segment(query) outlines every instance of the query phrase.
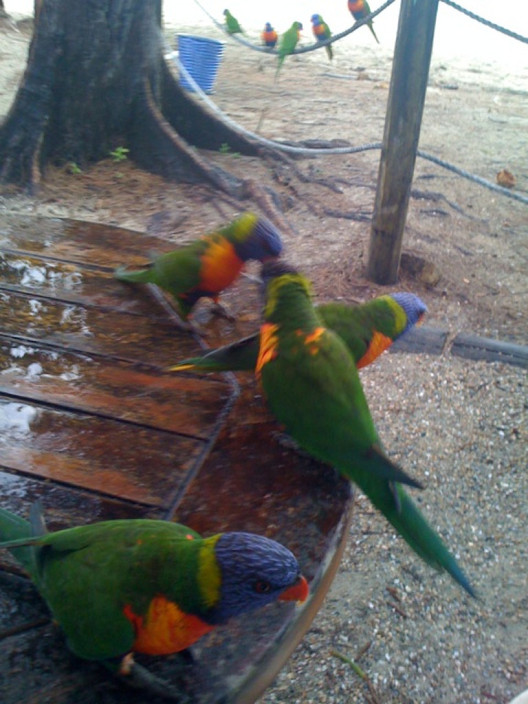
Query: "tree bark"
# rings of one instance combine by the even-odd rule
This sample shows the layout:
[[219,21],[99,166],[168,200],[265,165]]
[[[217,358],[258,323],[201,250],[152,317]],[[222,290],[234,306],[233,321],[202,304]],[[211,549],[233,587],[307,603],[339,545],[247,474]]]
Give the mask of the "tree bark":
[[208,181],[236,197],[242,197],[246,189],[243,182],[212,166],[188,144],[217,151],[224,142],[242,154],[257,155],[257,145],[227,127],[191,98],[181,86],[164,58],[164,47],[161,30],[161,0],[39,0],[35,5],[35,31],[30,47],[27,67],[15,100],[0,130],[0,181],[24,186],[32,190],[39,183],[45,164],[73,162],[80,166],[105,158],[112,149],[125,145],[130,151],[130,157],[140,166],[174,180],[189,182]]

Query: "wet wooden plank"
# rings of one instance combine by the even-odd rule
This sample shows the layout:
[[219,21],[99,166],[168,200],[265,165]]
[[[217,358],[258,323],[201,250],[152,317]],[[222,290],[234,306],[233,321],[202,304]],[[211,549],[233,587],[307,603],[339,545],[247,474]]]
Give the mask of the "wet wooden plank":
[[[4,291],[0,296],[0,319],[2,323],[2,334],[16,336],[31,342],[42,340],[51,345],[79,352],[138,362],[163,368],[185,355],[192,355],[201,352],[196,339],[186,331],[178,330],[165,314],[164,321],[147,315],[138,319],[138,316],[55,300],[39,296]],[[152,310],[159,314],[161,307],[152,301]]]
[[0,392],[21,399],[31,399],[102,416],[205,439],[209,438],[220,414],[228,402],[231,391],[222,381],[204,380],[139,368],[129,363],[93,357],[19,340],[0,337]]
[[169,508],[176,495],[185,488],[194,467],[206,447],[206,441],[81,413],[73,413],[11,398],[0,396],[0,463],[5,467],[25,474],[90,490],[99,494],[159,507]]
[[142,316],[167,323],[167,315],[154,302],[146,287],[128,285],[113,278],[113,272],[103,268],[45,258],[41,256],[0,250],[0,291],[15,292],[37,295],[41,298],[57,299],[61,301],[95,307],[106,310],[114,310]]
[[[0,249],[14,252],[38,254],[51,258],[74,263],[85,263],[102,267],[109,271],[121,264],[127,263],[130,267],[148,262],[149,253],[157,254],[174,249],[174,243],[146,234],[108,225],[56,218],[2,214],[0,225]],[[182,242],[199,236],[203,233],[190,233],[182,238]]]

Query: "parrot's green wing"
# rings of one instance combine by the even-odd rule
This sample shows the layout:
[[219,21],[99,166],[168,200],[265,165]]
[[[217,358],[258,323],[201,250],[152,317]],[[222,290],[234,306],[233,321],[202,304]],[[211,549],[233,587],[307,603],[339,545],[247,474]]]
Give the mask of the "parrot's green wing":
[[[297,330],[282,337],[279,329],[276,356],[262,366],[262,383],[271,410],[287,431],[302,447],[318,458],[331,464],[353,481],[355,472],[362,467],[379,477],[420,487],[419,483],[408,476],[388,459],[379,448],[379,441],[355,365],[345,345],[332,331],[320,327],[305,334]],[[290,403],[289,398],[299,399],[299,403]]]
[[204,238],[181,248],[156,257],[146,268],[138,270],[128,270],[123,267],[118,267],[114,273],[115,278],[130,283],[152,283],[171,294],[182,318],[186,319],[192,307],[194,300],[187,304],[182,295],[199,286],[202,263],[201,258],[209,245]]
[[153,263],[153,268],[155,275],[155,283],[176,297],[199,285],[202,263],[201,258],[208,247],[206,240],[195,242],[185,247],[158,257]]
[[278,64],[275,76],[276,81],[282,65],[287,55],[293,53],[298,42],[299,32],[302,28],[302,24],[299,22],[294,22],[288,30],[281,35],[277,51],[278,55]]
[[167,368],[167,371],[179,371],[194,370],[206,372],[239,371],[254,371],[257,360],[259,348],[259,338],[258,334],[254,334],[228,345],[215,349],[200,357],[187,358],[176,365]]
[[117,279],[133,283],[153,283],[169,292],[175,297],[195,286],[199,283],[201,263],[201,256],[206,247],[206,243],[198,242],[177,250],[158,256],[144,269],[136,270],[128,270],[123,267],[118,267],[113,274]]
[[0,548],[5,543],[10,543],[14,541],[15,545],[21,545],[11,550],[11,551],[16,560],[33,576],[36,570],[35,559],[35,552],[33,547],[27,543],[28,539],[32,538],[33,534],[32,526],[30,522],[0,507]]
[[227,28],[228,32],[232,34],[239,33],[243,33],[241,26],[237,19],[228,11],[230,10],[224,10],[224,14]]
[[[16,555],[20,549],[34,549],[37,567],[32,576],[36,585],[66,635],[70,649],[79,656],[88,659],[103,660],[122,656],[132,649],[135,633],[131,621],[125,614],[127,604],[137,614],[144,613],[160,584],[160,571],[167,562],[164,557],[169,550],[180,570],[187,575],[193,573],[186,557],[196,562],[196,555],[192,556],[189,548],[200,536],[188,528],[164,521],[137,521],[117,520],[73,528],[44,535],[0,543]],[[178,572],[167,576],[167,593],[178,581]],[[191,601],[198,599],[198,589],[189,589],[188,594]],[[191,604],[179,601],[181,609],[191,608]]]

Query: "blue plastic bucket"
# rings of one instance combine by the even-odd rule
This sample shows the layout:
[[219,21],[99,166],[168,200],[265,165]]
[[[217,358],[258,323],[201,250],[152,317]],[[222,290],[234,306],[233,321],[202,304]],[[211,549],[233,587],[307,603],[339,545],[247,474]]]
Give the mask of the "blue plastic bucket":
[[[225,45],[219,41],[203,37],[180,34],[177,34],[179,59],[184,67],[202,90],[206,93],[212,93]],[[182,74],[180,80],[181,85],[190,91],[194,92],[193,88]]]

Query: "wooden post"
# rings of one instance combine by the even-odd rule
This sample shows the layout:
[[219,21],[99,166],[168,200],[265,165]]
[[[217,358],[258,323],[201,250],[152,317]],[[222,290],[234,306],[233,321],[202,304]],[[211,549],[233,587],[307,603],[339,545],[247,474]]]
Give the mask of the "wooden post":
[[433,42],[436,17],[439,0],[401,0],[401,5],[385,125],[367,267],[367,277],[379,284],[391,284],[397,282],[402,241],[419,137]]

